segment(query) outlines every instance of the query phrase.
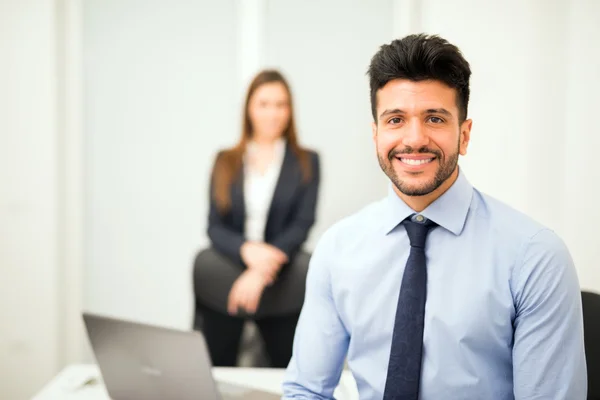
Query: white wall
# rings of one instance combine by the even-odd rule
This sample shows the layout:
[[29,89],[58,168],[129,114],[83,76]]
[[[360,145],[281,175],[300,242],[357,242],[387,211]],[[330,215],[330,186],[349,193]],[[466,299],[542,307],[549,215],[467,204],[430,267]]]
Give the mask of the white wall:
[[567,90],[565,98],[565,110],[566,122],[563,129],[565,143],[562,150],[566,156],[564,171],[564,217],[565,237],[578,267],[580,280],[582,287],[600,292],[600,248],[597,228],[600,223],[600,190],[598,186],[600,179],[600,171],[597,154],[600,147],[600,127],[596,121],[598,112],[598,96],[600,92],[600,47],[598,43],[600,39],[600,2],[593,0],[574,0],[569,11],[568,49],[565,55],[567,66]]
[[86,176],[84,309],[94,312],[185,329],[190,327],[192,309],[191,268],[195,253],[206,245],[207,193],[209,172],[217,149],[231,144],[237,139],[239,122],[238,76],[234,2],[199,0],[170,3],[159,0],[90,0],[83,3],[83,45],[85,169]]
[[59,269],[58,200],[59,188],[58,173],[57,92],[55,35],[56,31],[54,1],[0,1],[0,293],[0,398],[14,400],[28,399],[43,384],[56,373],[59,362]]

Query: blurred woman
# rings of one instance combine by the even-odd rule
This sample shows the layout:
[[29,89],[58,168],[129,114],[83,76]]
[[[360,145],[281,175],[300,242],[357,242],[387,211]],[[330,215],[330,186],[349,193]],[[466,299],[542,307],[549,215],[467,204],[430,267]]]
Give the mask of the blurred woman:
[[299,147],[289,85],[279,71],[267,70],[258,74],[251,83],[246,97],[241,138],[236,146],[219,152],[214,163],[211,180],[208,232],[212,247],[201,251],[196,258],[194,269],[194,286],[196,302],[196,315],[195,328],[203,330],[214,366],[235,366],[245,319],[253,319],[259,327],[272,368],[285,368],[291,358],[294,333],[303,302],[309,255],[301,250],[315,219],[320,170],[318,153]]

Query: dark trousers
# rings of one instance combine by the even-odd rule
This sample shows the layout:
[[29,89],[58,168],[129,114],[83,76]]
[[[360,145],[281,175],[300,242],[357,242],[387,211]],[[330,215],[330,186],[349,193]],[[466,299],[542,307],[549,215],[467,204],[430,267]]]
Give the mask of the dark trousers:
[[[207,307],[197,302],[196,311],[202,320],[199,324],[207,342],[213,366],[231,367],[236,366],[240,345],[241,337],[245,321],[243,318],[234,317]],[[270,361],[270,368],[286,368],[291,358],[294,335],[299,316],[299,312],[288,315],[265,317],[254,320],[262,336],[266,351]]]

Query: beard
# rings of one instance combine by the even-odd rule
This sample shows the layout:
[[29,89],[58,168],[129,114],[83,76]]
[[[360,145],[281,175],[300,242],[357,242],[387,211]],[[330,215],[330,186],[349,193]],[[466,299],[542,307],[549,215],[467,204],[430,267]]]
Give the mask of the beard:
[[[408,196],[423,196],[431,193],[443,184],[452,174],[457,167],[459,155],[459,149],[458,145],[456,151],[448,155],[448,157],[443,157],[442,153],[438,151],[424,147],[415,152],[410,146],[398,151],[394,149],[389,152],[386,159],[379,154],[377,154],[380,167],[400,192]],[[430,179],[419,184],[412,184],[401,179],[394,168],[392,162],[399,154],[418,154],[420,153],[433,154],[438,163],[438,167],[434,176]],[[422,172],[418,172],[413,176],[417,176]]]

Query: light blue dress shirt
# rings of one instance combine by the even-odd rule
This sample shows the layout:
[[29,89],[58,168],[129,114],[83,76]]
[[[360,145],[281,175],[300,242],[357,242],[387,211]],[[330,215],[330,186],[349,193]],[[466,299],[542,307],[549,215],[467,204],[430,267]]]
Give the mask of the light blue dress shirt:
[[[420,214],[440,225],[429,233],[426,246],[428,276],[420,400],[472,400],[537,399],[585,400],[587,392],[587,376],[584,349],[581,298],[577,274],[565,244],[555,233],[515,210],[473,188],[461,171],[452,187]],[[285,399],[330,399],[340,378],[345,357],[356,381],[361,400],[381,399],[384,391],[398,296],[404,269],[410,250],[406,229],[399,223],[414,212],[390,189],[388,197],[335,224],[321,238],[312,256],[307,281],[306,297],[295,336],[293,353],[283,386]]]

